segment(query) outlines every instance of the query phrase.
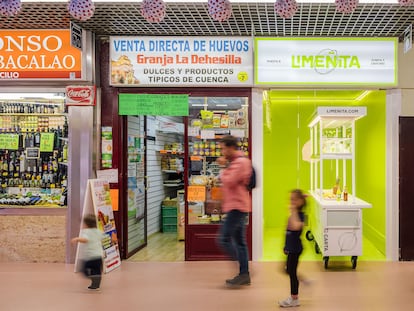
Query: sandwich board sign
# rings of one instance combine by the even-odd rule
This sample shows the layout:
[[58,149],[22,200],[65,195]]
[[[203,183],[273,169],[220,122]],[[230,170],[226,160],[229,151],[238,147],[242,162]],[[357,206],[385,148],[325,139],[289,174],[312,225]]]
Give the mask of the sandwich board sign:
[[[117,236],[117,233],[111,201],[110,189],[108,181],[97,179],[88,180],[83,209],[82,224],[84,215],[92,214],[96,215],[97,221],[97,228],[102,231],[103,235],[102,241],[103,255],[103,269],[105,274],[115,269],[120,266],[121,261]],[[80,256],[80,245],[78,244],[76,259],[75,271],[79,271],[78,264],[79,266],[78,260]]]

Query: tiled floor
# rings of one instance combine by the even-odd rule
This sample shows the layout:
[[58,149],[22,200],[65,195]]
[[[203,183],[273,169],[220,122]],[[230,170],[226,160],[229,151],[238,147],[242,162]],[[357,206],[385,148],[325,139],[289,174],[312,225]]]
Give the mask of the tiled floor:
[[[283,251],[285,228],[267,228],[264,229],[263,248],[263,261],[277,261],[286,260]],[[385,261],[386,259],[385,255],[380,252],[369,240],[363,237],[362,246],[362,256],[358,257],[358,261]],[[304,251],[301,257],[303,261],[322,261],[322,255],[315,252],[315,243],[307,240],[305,237],[306,227],[302,236],[302,242],[304,249]],[[350,260],[350,257],[335,258],[341,260]]]
[[[236,269],[235,264],[230,262],[123,262],[120,268],[104,276],[101,292],[91,292],[86,289],[88,282],[78,274],[73,273],[73,266],[61,264],[29,264],[3,263],[0,267],[0,294],[2,298],[0,302],[0,311],[55,311],[124,310],[167,311],[171,310],[184,311],[257,311],[278,310],[276,301],[287,296],[289,292],[289,279],[282,271],[283,263],[267,262],[255,262],[251,264],[252,284],[242,289],[232,290],[224,287],[224,279],[233,275]],[[300,262],[300,273],[312,281],[311,285],[301,286],[300,291],[302,306],[298,310],[314,311],[412,311],[414,304],[414,262],[361,262],[356,270],[351,270],[348,265],[337,264],[325,272],[320,262]]]
[[[172,233],[157,233],[152,235],[148,239],[148,245],[128,259],[130,261],[162,261],[160,262],[184,261],[184,251],[185,241],[178,241],[176,235]],[[282,250],[284,241],[284,229],[265,229],[264,233],[263,248],[263,256],[262,261],[281,261],[285,260],[285,256]],[[368,240],[363,238],[363,249],[362,256],[358,257],[358,261],[386,261],[385,256]],[[304,233],[302,238],[304,249],[301,259],[304,261],[318,261],[322,262],[322,255],[315,252],[314,242],[307,241]],[[343,257],[341,258],[333,258],[333,260],[346,260],[350,261],[350,257],[347,258]]]
[[173,233],[156,233],[150,236],[149,235],[147,246],[132,256],[127,260],[132,261],[159,261],[164,262],[185,261],[185,241],[177,241],[177,235]]

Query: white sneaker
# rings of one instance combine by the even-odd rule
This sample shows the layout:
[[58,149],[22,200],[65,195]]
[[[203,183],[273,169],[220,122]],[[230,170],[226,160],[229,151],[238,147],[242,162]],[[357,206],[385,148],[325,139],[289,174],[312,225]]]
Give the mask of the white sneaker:
[[280,307],[295,307],[300,306],[300,304],[299,299],[293,299],[290,295],[287,299],[278,302]]

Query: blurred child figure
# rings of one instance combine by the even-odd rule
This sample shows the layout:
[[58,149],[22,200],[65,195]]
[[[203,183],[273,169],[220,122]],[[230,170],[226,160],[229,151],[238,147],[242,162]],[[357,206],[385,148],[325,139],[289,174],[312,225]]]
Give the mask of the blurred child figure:
[[302,242],[300,238],[304,224],[304,218],[305,218],[303,210],[306,205],[306,196],[300,189],[295,189],[290,194],[290,215],[288,219],[284,251],[287,256],[286,270],[290,278],[291,296],[284,300],[279,302],[280,307],[295,307],[300,305],[298,297],[299,282],[297,274],[297,268],[299,260],[299,257],[303,250]]
[[102,247],[102,242],[103,234],[97,227],[96,215],[85,215],[83,221],[83,228],[81,229],[80,236],[76,237],[71,240],[72,243],[82,243],[80,253],[81,258],[82,262],[82,271],[85,276],[91,279],[91,284],[87,289],[94,290],[99,290],[101,281],[102,269],[103,262],[102,257],[103,250]]

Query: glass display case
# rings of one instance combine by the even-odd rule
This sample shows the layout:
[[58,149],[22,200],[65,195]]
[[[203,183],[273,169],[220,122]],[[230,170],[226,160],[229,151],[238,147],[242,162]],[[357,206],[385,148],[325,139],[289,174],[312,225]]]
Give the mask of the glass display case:
[[0,99],[0,205],[7,207],[57,207],[66,205],[68,149],[68,123],[65,111],[64,98],[40,98],[14,99]]
[[234,98],[228,97],[219,98],[215,97],[201,98],[191,98],[189,125],[188,130],[189,162],[189,177],[187,191],[188,217],[188,224],[198,225],[205,224],[216,224],[221,222],[224,216],[221,210],[221,201],[220,178],[219,179],[220,168],[216,161],[222,154],[220,149],[219,140],[225,135],[232,135],[238,138],[239,142],[239,149],[244,151],[245,156],[249,157],[249,142],[248,109],[247,98],[239,97]]

